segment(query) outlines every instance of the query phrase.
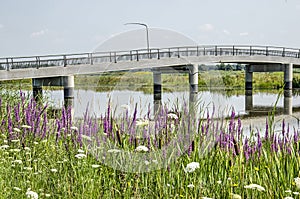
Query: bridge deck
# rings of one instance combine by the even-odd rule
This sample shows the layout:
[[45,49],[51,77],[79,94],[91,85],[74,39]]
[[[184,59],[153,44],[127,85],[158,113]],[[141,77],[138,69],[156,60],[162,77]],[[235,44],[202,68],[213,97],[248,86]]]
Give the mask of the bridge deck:
[[157,49],[146,49],[126,51],[110,52],[102,52],[73,54],[37,56],[25,57],[16,57],[0,58],[0,80],[5,80],[47,77],[74,75],[100,73],[114,71],[136,70],[160,67],[170,67],[204,63],[222,63],[263,64],[287,64],[291,63],[296,66],[300,66],[300,50],[296,49],[280,47],[260,46],[190,46],[186,47],[167,48]]

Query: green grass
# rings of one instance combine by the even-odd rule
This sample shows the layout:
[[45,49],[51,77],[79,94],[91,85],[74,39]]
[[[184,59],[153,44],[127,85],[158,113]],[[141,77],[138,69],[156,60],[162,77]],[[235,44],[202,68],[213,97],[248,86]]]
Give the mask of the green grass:
[[[160,127],[157,136],[158,144],[154,144],[154,138],[150,136],[149,154],[159,150],[166,146],[174,152],[166,156],[156,157],[150,155],[151,159],[147,164],[135,158],[123,163],[118,154],[110,155],[107,151],[109,145],[114,148],[123,146],[124,150],[136,154],[140,154],[134,151],[137,145],[147,145],[148,139],[139,138],[135,139],[134,143],[130,143],[130,136],[131,124],[136,124],[135,116],[131,115],[127,118],[126,114],[116,116],[109,112],[101,119],[92,119],[87,116],[84,120],[72,121],[67,111],[63,111],[54,119],[47,119],[48,107],[40,107],[24,95],[20,98],[15,95],[11,97],[2,95],[1,112],[0,145],[0,198],[26,198],[26,192],[30,189],[38,194],[40,198],[199,198],[203,197],[218,198],[233,198],[233,194],[237,194],[244,198],[283,198],[287,196],[300,197],[296,195],[299,191],[293,178],[299,177],[300,160],[299,153],[300,148],[299,141],[288,131],[286,126],[280,134],[287,139],[280,139],[280,136],[270,130],[268,138],[258,138],[256,130],[252,132],[246,145],[240,121],[236,118],[221,121],[215,119],[211,116],[202,120],[195,120],[195,115],[201,115],[201,112],[189,114],[187,110],[177,110],[180,114],[179,120],[165,120],[166,116],[163,112],[156,121]],[[157,164],[152,160],[165,161],[175,154],[179,159],[167,163],[165,167],[147,172],[129,172],[114,169],[108,164],[109,160],[116,163],[120,160],[120,166],[140,164],[143,171],[147,171],[148,167]],[[192,134],[187,151],[177,145],[169,145],[169,139],[178,139]],[[216,143],[213,148],[202,155],[203,145],[211,135]],[[143,126],[133,127],[134,133],[143,135],[144,130],[154,128],[147,124]],[[185,167],[192,162],[199,162],[199,168],[189,173],[185,171]],[[254,190],[244,188],[250,184],[257,184],[263,186],[265,191]],[[270,116],[269,130],[274,125]],[[80,132],[93,140],[82,138]],[[84,154],[82,159],[77,158],[76,154]],[[218,142],[218,138],[224,141],[225,146]],[[261,139],[261,145],[258,145],[258,139]],[[281,147],[279,143],[280,140],[284,142]],[[274,151],[274,146],[278,147],[278,151]],[[97,138],[101,138],[99,146]],[[24,126],[31,124],[31,128]],[[176,154],[182,152],[181,156]],[[274,141],[275,136],[278,142]]]

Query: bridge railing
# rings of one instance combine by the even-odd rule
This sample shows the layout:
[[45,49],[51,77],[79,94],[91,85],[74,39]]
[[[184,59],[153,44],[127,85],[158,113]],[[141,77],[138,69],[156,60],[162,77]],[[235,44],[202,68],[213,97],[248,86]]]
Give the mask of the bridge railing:
[[300,58],[300,50],[298,49],[280,47],[264,46],[246,46],[238,45],[236,46],[221,45],[217,46],[192,46],[178,47],[154,49],[146,49],[127,51],[105,52],[83,53],[75,54],[53,55],[40,56],[18,57],[0,58],[0,70],[9,70],[29,68],[54,67],[61,66],[63,67],[82,64],[89,65],[100,63],[114,63],[126,61],[137,61],[151,59],[177,58],[193,56],[270,56],[283,57]]

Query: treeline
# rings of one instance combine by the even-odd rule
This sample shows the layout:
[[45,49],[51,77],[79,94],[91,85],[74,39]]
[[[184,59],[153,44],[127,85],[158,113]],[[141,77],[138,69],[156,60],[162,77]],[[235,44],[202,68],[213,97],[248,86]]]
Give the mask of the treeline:
[[231,71],[241,71],[245,69],[245,65],[241,64],[231,64],[219,63],[221,64],[211,65],[207,65],[203,64],[199,65],[199,70],[202,71],[216,70]]

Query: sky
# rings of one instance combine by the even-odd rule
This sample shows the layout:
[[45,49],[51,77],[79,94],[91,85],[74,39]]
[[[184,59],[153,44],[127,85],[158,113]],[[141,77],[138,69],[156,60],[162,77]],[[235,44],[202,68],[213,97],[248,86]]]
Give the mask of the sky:
[[[150,30],[155,28],[171,30],[180,33],[193,40],[199,45],[218,45],[222,44],[235,45],[239,44],[252,45],[267,45],[300,48],[300,0],[294,0],[146,0],[46,0],[0,0],[0,57],[22,56],[69,53],[93,52],[98,46],[117,35],[144,27],[133,25],[123,25],[129,22],[137,22],[146,23]],[[151,43],[151,33],[149,37]]]

